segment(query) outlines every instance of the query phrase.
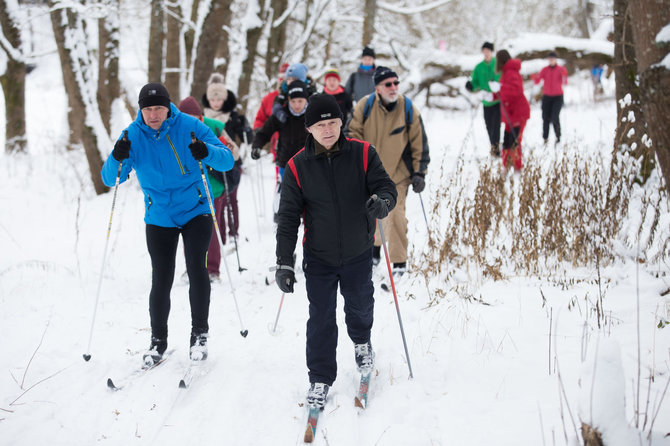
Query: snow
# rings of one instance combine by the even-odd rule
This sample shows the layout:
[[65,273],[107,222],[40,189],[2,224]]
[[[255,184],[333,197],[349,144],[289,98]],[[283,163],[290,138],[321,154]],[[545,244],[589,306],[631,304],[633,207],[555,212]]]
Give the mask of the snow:
[[543,33],[524,33],[506,42],[504,46],[513,56],[522,53],[537,51],[542,51],[553,48],[565,48],[572,51],[580,51],[592,53],[601,53],[613,56],[614,52],[614,43],[605,40],[576,38]]
[[[28,154],[0,154],[0,359],[0,443],[15,445],[66,445],[301,444],[307,415],[303,404],[308,385],[304,354],[307,305],[303,275],[299,273],[295,293],[284,297],[276,334],[269,333],[279,310],[280,290],[264,283],[275,260],[271,202],[274,168],[266,157],[258,165],[248,159],[239,192],[241,219],[239,250],[242,273],[229,243],[224,249],[242,319],[240,324],[222,264],[222,283],[212,285],[209,350],[204,373],[186,391],[177,387],[188,365],[189,319],[188,288],[178,279],[185,269],[183,256],[178,255],[170,321],[169,360],[116,393],[105,386],[108,377],[119,380],[139,366],[149,339],[148,297],[151,269],[144,236],[142,195],[135,177],[118,188],[107,259],[102,260],[113,194],[94,195],[83,151],[65,151],[67,136],[66,101],[56,54],[45,50],[36,69],[27,77]],[[392,295],[377,288],[373,336],[377,373],[372,377],[368,410],[360,412],[352,405],[358,382],[352,345],[346,334],[342,310],[338,314],[340,333],[338,356],[339,374],[317,428],[316,444],[338,445],[514,445],[555,444],[579,444],[572,425],[579,425],[578,413],[601,424],[614,444],[639,444],[625,440],[635,438],[633,385],[638,369],[635,295],[639,294],[643,405],[650,372],[656,376],[650,387],[650,412],[658,408],[653,445],[670,444],[661,434],[670,431],[670,402],[660,400],[668,375],[669,327],[658,328],[659,321],[670,320],[670,299],[659,295],[670,287],[666,265],[638,265],[632,260],[603,267],[605,327],[597,329],[593,297],[599,294],[596,270],[566,267],[564,281],[553,277],[510,277],[502,281],[485,280],[475,271],[457,269],[447,283],[432,283],[430,292],[418,271],[406,274],[396,285],[414,376],[410,381]],[[481,110],[445,111],[421,108],[432,149],[432,160],[423,199],[430,213],[442,168],[453,173],[457,156],[462,153],[467,171],[474,171],[489,158]],[[580,81],[571,77],[561,118],[565,137],[586,152],[608,154],[616,123],[616,102],[610,97],[595,103],[583,94]],[[410,254],[415,258],[422,256],[428,240],[418,195],[409,193]],[[534,103],[524,140],[528,153],[542,154],[541,111]],[[122,65],[133,68],[123,81],[132,94],[140,77],[141,51],[122,51]],[[103,264],[103,279],[89,362],[84,361],[100,271]],[[266,207],[258,222],[254,209],[257,173],[261,170]],[[430,305],[437,287],[449,290],[439,303]],[[661,215],[660,228],[668,228],[668,215]],[[384,274],[384,265],[374,273],[378,281]],[[559,371],[566,398],[559,391]],[[243,327],[250,331],[245,339],[239,333]],[[123,112],[114,126],[121,129]],[[45,49],[54,43],[43,38]],[[469,296],[457,291],[467,287]]]
[[658,33],[655,40],[658,43],[670,42],[670,23],[664,26]]

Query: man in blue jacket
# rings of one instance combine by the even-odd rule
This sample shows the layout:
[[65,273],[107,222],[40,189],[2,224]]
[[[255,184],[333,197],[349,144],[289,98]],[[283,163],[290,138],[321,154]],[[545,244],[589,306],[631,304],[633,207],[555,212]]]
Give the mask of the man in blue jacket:
[[212,218],[201,171],[203,162],[218,171],[229,171],[235,162],[230,150],[219,141],[207,126],[195,118],[182,113],[170,102],[169,93],[161,83],[149,83],[142,88],[139,94],[140,111],[135,121],[125,129],[102,168],[102,180],[109,188],[126,179],[134,168],[144,195],[145,207],[146,238],[152,265],[152,283],[149,306],[152,333],[150,346],[143,358],[146,366],[150,366],[161,360],[167,348],[167,325],[170,306],[170,292],[174,277],[176,253],[179,235],[183,237],[187,269],[190,285],[189,294],[192,323],[190,356],[192,360],[204,360],[207,356],[208,321],[210,297],[210,285],[206,264],[206,256],[212,232]]

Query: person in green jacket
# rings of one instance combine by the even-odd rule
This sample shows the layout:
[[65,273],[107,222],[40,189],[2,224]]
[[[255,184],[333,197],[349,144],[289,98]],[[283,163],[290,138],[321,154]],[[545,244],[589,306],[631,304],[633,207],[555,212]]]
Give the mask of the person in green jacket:
[[[493,43],[489,42],[484,42],[481,49],[484,60],[475,66],[471,80],[467,81],[466,85],[466,89],[471,92],[483,91],[488,92],[492,92],[490,83],[493,83],[493,88],[497,90],[497,83],[500,77],[500,73],[495,73],[495,66],[496,62],[493,55],[494,47]],[[483,100],[484,118],[491,146],[491,153],[496,156],[500,156],[500,150],[499,146],[500,138],[501,114],[499,100],[490,101]]]

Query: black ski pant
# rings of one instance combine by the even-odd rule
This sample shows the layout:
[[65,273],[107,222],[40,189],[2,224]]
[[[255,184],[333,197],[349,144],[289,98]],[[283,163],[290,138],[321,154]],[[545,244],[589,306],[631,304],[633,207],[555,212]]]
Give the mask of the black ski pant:
[[553,125],[554,133],[558,142],[560,141],[561,135],[561,131],[559,117],[561,109],[563,105],[563,95],[551,96],[544,95],[542,99],[543,136],[543,139],[548,139],[550,125]]
[[192,328],[193,333],[207,333],[209,328],[208,321],[210,298],[210,285],[206,262],[207,252],[212,233],[212,219],[210,214],[204,214],[195,217],[181,228],[175,227],[163,227],[146,224],[146,239],[152,265],[152,284],[149,301],[149,309],[151,320],[152,336],[161,339],[167,339],[168,329],[168,318],[170,310],[170,293],[174,278],[176,253],[180,233],[183,239],[187,271],[189,279],[189,297],[191,310]]
[[484,117],[485,122],[490,142],[492,146],[498,147],[500,140],[501,115],[500,106],[499,102],[492,105],[483,107]]
[[310,383],[319,382],[332,386],[337,374],[336,351],[338,336],[338,328],[336,320],[337,290],[339,284],[341,294],[344,298],[345,321],[349,338],[356,344],[369,342],[373,320],[374,304],[372,276],[372,251],[371,248],[344,266],[331,266],[323,263],[306,253],[303,262],[309,306],[309,316],[306,333],[306,355],[309,379]]

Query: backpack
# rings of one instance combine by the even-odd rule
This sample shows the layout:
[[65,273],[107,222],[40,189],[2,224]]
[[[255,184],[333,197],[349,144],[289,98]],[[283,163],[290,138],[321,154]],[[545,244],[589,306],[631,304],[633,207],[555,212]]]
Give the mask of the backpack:
[[[413,118],[413,105],[411,100],[407,96],[403,95],[405,102],[405,119],[406,127],[408,127],[412,124]],[[373,93],[368,96],[363,111],[363,124],[366,120],[369,117],[371,110],[376,98],[376,93]]]

